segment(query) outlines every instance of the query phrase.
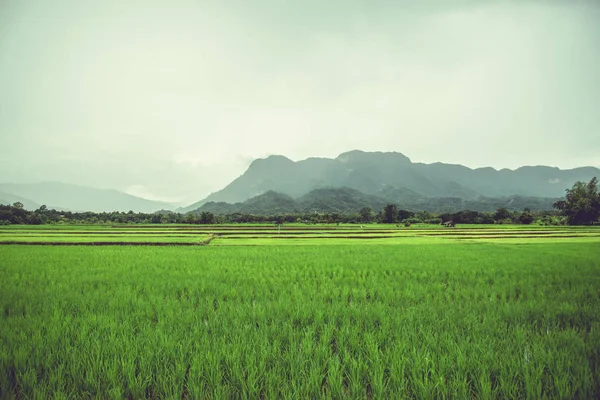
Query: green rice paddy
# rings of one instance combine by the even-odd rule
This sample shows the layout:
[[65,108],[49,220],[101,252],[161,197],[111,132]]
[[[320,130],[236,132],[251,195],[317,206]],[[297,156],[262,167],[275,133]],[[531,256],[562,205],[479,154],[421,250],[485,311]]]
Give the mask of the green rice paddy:
[[600,228],[503,227],[499,226],[443,228],[432,226],[283,226],[280,232],[272,225],[192,226],[134,226],[118,227],[1,227],[0,235],[0,311],[0,398],[378,398],[532,398],[599,398],[600,387]]

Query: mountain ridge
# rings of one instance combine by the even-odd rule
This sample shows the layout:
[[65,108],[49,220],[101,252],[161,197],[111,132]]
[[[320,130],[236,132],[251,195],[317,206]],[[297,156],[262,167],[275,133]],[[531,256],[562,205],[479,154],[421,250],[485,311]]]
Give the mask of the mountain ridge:
[[[226,202],[232,204],[240,203],[270,190],[296,198],[300,197],[315,189],[330,187],[345,187],[357,190],[366,195],[376,195],[401,203],[418,198],[424,199],[455,198],[472,201],[480,198],[498,198],[514,196],[532,198],[560,198],[577,181],[586,181],[595,176],[600,176],[600,170],[592,166],[567,169],[540,165],[536,166],[523,166],[513,170],[505,168],[498,170],[491,167],[470,168],[460,164],[432,163],[413,163],[410,158],[400,152],[365,152],[357,149],[339,154],[336,158],[322,158],[312,157],[294,162],[285,156],[277,155],[254,160],[245,172],[222,189],[178,211],[185,212],[196,210],[208,202]],[[397,195],[394,199],[387,195],[381,196],[384,191],[396,191]]]
[[207,212],[219,215],[234,214],[238,213],[260,215],[279,215],[321,213],[358,214],[363,208],[368,207],[375,213],[382,210],[385,205],[390,203],[396,204],[399,208],[415,212],[420,211],[426,211],[438,213],[455,212],[466,210],[481,212],[490,212],[500,208],[506,208],[511,211],[520,211],[526,208],[536,211],[542,211],[552,209],[552,204],[559,199],[553,198],[531,198],[519,196],[510,196],[498,198],[487,198],[481,197],[474,200],[467,200],[454,197],[440,198],[415,198],[407,201],[397,202],[392,199],[363,193],[351,188],[318,188],[296,199],[281,193],[269,191],[242,202],[232,204],[224,202],[208,202],[192,212],[196,214]]
[[[173,205],[168,203],[150,200],[135,196],[113,189],[99,189],[78,185],[59,182],[46,181],[35,183],[20,184],[8,183],[0,183],[0,192],[16,197],[27,199],[27,203],[23,202],[25,208],[32,209],[44,204],[51,208],[85,212],[86,211],[100,212],[107,211],[117,211],[154,212],[163,209],[173,209]],[[3,197],[9,197],[0,195],[0,200],[11,201]]]

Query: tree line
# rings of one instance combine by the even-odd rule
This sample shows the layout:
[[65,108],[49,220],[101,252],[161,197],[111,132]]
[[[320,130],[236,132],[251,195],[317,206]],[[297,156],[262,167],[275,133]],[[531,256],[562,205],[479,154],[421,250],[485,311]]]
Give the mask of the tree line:
[[44,224],[212,224],[235,223],[305,223],[309,224],[328,223],[386,223],[410,225],[416,223],[438,224],[451,221],[457,224],[529,224],[536,223],[546,225],[588,225],[597,223],[600,216],[600,195],[598,191],[598,181],[595,177],[589,183],[577,182],[571,189],[567,189],[565,199],[554,203],[555,210],[533,212],[527,208],[522,211],[510,211],[502,207],[493,212],[481,212],[466,210],[454,213],[443,213],[437,214],[424,211],[415,212],[401,209],[396,204],[387,204],[382,210],[376,211],[366,206],[356,213],[327,213],[313,212],[278,215],[259,215],[247,213],[235,213],[224,215],[216,215],[210,212],[190,213],[184,214],[167,211],[161,211],[154,213],[114,212],[74,212],[49,209],[44,205],[33,211],[26,210],[20,202],[9,205],[0,205],[0,225],[21,224],[39,225]]
[[273,223],[277,224],[290,223],[320,224],[353,223],[359,224],[376,223],[388,223],[408,225],[418,223],[438,224],[450,220],[460,224],[520,223],[528,224],[537,221],[549,224],[559,224],[560,217],[554,211],[538,212],[512,212],[503,208],[491,213],[471,211],[463,211],[456,213],[435,214],[426,211],[414,212],[401,209],[390,203],[377,213],[369,207],[362,208],[359,213],[328,213],[318,212],[275,215],[260,215],[248,213],[235,213],[224,215],[218,215],[208,212],[182,214],[168,211],[153,213],[117,212],[74,212],[49,209],[45,206],[33,211],[25,210],[20,202],[12,205],[0,205],[0,225],[21,224],[37,225],[46,224],[88,224],[92,225],[115,224],[213,224],[236,223]]

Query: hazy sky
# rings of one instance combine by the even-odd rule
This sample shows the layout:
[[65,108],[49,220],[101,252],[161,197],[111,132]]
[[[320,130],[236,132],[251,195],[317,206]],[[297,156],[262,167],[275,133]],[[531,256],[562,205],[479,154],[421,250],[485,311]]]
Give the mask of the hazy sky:
[[499,168],[541,164],[563,167],[590,165],[600,167],[600,1],[550,1],[352,0],[123,1],[0,0],[0,182],[54,180],[120,190],[150,198],[193,202],[218,189],[244,172],[252,159],[278,153],[295,160],[313,156],[332,157],[353,149],[403,152],[414,161],[461,163],[471,167],[488,166]]

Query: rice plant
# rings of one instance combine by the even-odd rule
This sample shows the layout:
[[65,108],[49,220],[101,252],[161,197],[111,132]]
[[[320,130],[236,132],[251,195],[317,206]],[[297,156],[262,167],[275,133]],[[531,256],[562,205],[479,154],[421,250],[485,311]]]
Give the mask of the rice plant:
[[525,245],[463,242],[440,245],[426,242],[403,245],[132,247],[0,246],[0,398],[16,398],[314,398],[594,398],[599,396],[600,330],[600,248],[595,242],[538,243]]

